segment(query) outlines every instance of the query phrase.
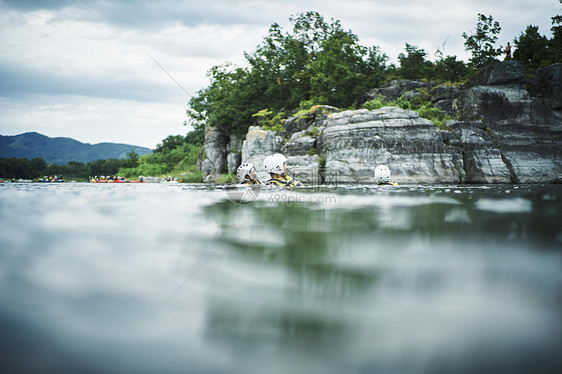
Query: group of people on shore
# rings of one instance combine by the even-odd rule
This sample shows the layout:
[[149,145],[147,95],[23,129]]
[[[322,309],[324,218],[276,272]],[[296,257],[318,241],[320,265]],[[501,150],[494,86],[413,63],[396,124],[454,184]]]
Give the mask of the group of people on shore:
[[[265,182],[262,182],[258,179],[255,165],[248,163],[242,163],[237,170],[237,176],[241,184],[246,185],[269,185],[289,188],[296,187],[304,187],[303,183],[297,179],[287,174],[287,159],[283,154],[277,153],[266,157],[263,162],[263,169],[270,174],[270,179]],[[375,170],[375,178],[378,184],[385,184],[396,185],[396,183],[390,182],[390,171],[388,167],[384,165],[378,165]]]

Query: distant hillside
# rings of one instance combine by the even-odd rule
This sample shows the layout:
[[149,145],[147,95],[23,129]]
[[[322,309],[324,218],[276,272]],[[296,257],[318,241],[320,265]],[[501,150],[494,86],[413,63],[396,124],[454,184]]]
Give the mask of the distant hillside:
[[35,132],[31,132],[12,136],[6,136],[0,135],[0,158],[10,158],[14,157],[31,159],[36,158],[42,158],[48,163],[64,165],[71,161],[83,162],[84,163],[100,159],[108,159],[112,158],[116,159],[125,158],[128,152],[134,150],[139,156],[153,152],[148,148],[131,145],[112,143],[85,144],[70,138],[59,137],[55,138],[51,138]]

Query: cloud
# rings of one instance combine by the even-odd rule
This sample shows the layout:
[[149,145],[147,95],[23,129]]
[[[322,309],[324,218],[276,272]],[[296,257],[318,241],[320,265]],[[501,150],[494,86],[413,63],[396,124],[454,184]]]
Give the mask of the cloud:
[[136,101],[111,99],[98,97],[35,95],[24,101],[8,98],[0,98],[0,111],[2,115],[0,125],[2,135],[13,135],[31,131],[36,131],[51,137],[70,137],[80,141],[93,144],[103,142],[124,143],[148,147],[154,149],[157,143],[169,135],[184,134],[190,129],[183,125],[185,118],[185,102],[181,101],[143,104]]
[[[113,137],[122,137],[116,141],[153,147],[167,135],[188,130],[184,126],[186,103],[189,98],[166,73],[171,75],[191,95],[208,84],[206,73],[211,67],[229,61],[239,65],[245,64],[244,53],[254,51],[273,23],[279,23],[286,32],[292,27],[289,16],[315,9],[327,19],[340,20],[343,27],[355,33],[364,46],[378,46],[395,62],[407,42],[426,50],[431,58],[437,48],[466,61],[468,57],[465,51],[461,34],[475,28],[477,13],[492,14],[502,27],[499,44],[504,44],[520,34],[528,24],[539,25],[541,33],[549,35],[550,18],[561,11],[558,0],[540,1],[530,0],[494,1],[438,0],[422,3],[412,0],[393,2],[378,0],[160,0],[92,0],[0,0],[0,98],[1,102],[0,133],[19,131],[38,131],[50,136],[69,136],[74,133],[80,141],[98,140],[100,134],[110,136],[108,131],[95,131],[113,123]],[[61,133],[64,123],[68,120],[68,134]],[[158,137],[147,141],[148,133]],[[139,128],[147,135],[140,139]],[[158,65],[147,54],[157,59]]]
[[[0,96],[24,99],[30,95],[40,95],[63,96],[68,95],[114,99],[131,100],[141,102],[166,102],[181,95],[181,93],[171,86],[170,82],[166,80],[161,83],[148,82],[140,79],[132,79],[121,77],[114,78],[106,77],[76,76],[69,76],[59,72],[47,74],[43,71],[31,68],[22,69],[17,66],[0,66]],[[188,99],[186,95],[185,99],[186,103]]]
[[72,4],[83,2],[78,0],[51,0],[47,1],[41,0],[5,0],[0,2],[0,5],[7,7],[5,8],[15,9],[23,11],[31,11],[41,9],[51,9],[53,10],[62,8]]
[[107,23],[129,29],[143,29],[165,26],[170,23],[178,22],[188,27],[204,24],[237,25],[263,24],[262,12],[259,2],[219,0],[208,1],[192,0],[162,0],[158,1],[146,0],[139,0],[132,2],[128,0],[115,0],[111,1],[93,0],[80,0],[36,1],[26,0],[22,1],[4,1],[0,3],[7,8],[22,11],[57,11],[57,17],[53,20],[58,22],[70,19],[88,22],[96,22]]

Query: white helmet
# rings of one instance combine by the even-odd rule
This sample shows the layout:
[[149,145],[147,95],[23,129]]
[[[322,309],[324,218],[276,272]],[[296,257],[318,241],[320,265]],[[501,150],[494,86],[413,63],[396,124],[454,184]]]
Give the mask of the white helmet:
[[389,168],[385,165],[378,165],[375,169],[375,179],[377,183],[382,183],[391,181],[390,180],[390,172]]
[[283,165],[287,159],[284,155],[278,153],[265,157],[263,164],[263,168],[269,173],[280,174],[284,174],[284,169]]
[[237,176],[240,182],[244,182],[245,180],[246,175],[250,175],[250,171],[255,167],[253,164],[249,163],[243,163],[238,167],[237,172]]

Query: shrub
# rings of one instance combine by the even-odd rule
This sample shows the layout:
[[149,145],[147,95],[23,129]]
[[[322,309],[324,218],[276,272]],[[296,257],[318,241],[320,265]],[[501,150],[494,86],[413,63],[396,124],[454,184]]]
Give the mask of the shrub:
[[273,115],[273,111],[266,108],[252,115],[252,117],[256,118],[259,125],[265,130],[271,130],[277,132],[283,131],[283,122],[284,120],[282,111],[277,113],[278,114]]
[[201,171],[189,171],[187,172],[181,173],[179,176],[179,180],[180,182],[191,183],[201,183],[203,180]]
[[413,103],[403,96],[399,97],[396,101],[387,101],[380,95],[365,103],[363,107],[370,110],[379,109],[388,106],[396,106],[401,108],[415,111],[423,118],[428,119],[433,122],[433,124],[442,130],[451,130],[446,124],[446,121],[451,119],[451,117],[447,115],[439,109],[432,106],[429,100],[430,96],[424,88],[417,91],[421,94],[417,97],[418,103]]
[[374,98],[368,101],[363,104],[363,108],[370,110],[374,110],[379,109],[385,106],[388,106],[388,102],[384,99],[382,95],[379,94]]
[[220,176],[216,178],[215,183],[222,184],[226,184],[237,183],[238,180],[236,175],[234,174],[221,174]]

